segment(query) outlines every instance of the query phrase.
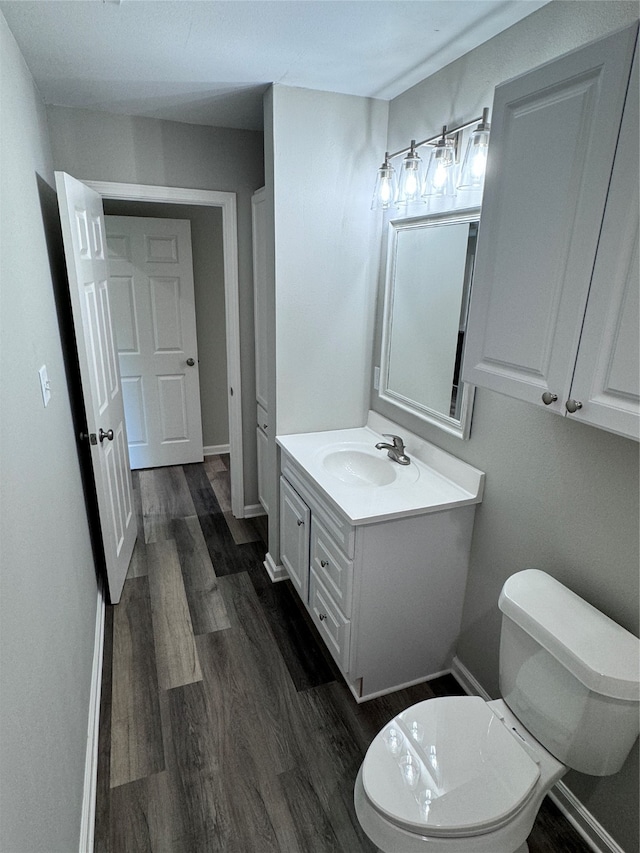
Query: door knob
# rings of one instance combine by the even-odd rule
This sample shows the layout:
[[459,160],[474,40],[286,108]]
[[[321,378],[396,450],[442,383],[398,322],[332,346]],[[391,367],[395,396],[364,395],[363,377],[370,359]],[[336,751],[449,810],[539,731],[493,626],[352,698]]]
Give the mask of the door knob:
[[572,414],[581,409],[583,404],[579,401],[570,399],[565,402],[565,407],[568,412]]
[[542,395],[542,400],[545,405],[549,405],[554,402],[556,402],[558,398],[556,394],[554,394],[549,391],[545,391]]
[[187,358],[186,362],[188,366],[193,366],[195,365],[195,361],[193,358],[189,357],[190,358]]
[[113,441],[114,433],[112,429],[107,430],[106,432],[100,427],[99,434],[99,439],[102,444],[105,438],[109,440],[109,441]]

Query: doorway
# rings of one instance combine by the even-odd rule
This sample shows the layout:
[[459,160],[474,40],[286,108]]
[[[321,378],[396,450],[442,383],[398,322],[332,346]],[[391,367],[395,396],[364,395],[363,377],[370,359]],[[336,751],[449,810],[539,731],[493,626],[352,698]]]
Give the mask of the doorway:
[[[238,286],[236,201],[235,193],[105,182],[87,181],[85,183],[102,195],[106,212],[124,212],[121,206],[116,207],[116,202],[149,202],[155,205],[184,205],[217,208],[222,218],[222,255],[221,264],[224,281],[224,323],[226,342],[226,377],[225,390],[228,409],[228,427],[231,481],[231,504],[233,516],[244,518],[244,492],[242,428]],[[220,447],[208,447],[205,442],[205,453],[219,451]],[[144,211],[150,210],[145,206]]]

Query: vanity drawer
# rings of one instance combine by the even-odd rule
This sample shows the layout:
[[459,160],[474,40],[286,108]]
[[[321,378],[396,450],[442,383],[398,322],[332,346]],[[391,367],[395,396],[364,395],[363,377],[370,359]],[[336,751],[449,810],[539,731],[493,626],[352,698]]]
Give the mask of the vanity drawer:
[[351,604],[353,580],[353,563],[343,553],[329,534],[315,516],[311,518],[311,568],[317,575],[345,615],[349,616],[351,612]]
[[333,657],[343,672],[347,673],[349,669],[350,631],[351,624],[349,620],[345,618],[318,577],[314,570],[311,570],[309,584],[309,607],[315,623]]

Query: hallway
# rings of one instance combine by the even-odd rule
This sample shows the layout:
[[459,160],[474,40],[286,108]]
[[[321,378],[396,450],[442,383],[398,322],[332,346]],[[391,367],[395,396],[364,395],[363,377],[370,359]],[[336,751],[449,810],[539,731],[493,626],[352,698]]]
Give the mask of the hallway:
[[[462,692],[451,675],[358,706],[323,650],[289,582],[272,584],[262,565],[265,553],[266,519],[236,520],[229,510],[228,457],[217,456],[198,464],[133,472],[139,527],[138,540],[120,604],[107,610],[101,708],[95,853],[254,853],[374,853],[375,849],[361,831],[354,814],[352,796],[354,779],[369,742],[386,721],[403,708],[421,699]],[[529,841],[530,853],[588,853],[589,848],[547,799]]]

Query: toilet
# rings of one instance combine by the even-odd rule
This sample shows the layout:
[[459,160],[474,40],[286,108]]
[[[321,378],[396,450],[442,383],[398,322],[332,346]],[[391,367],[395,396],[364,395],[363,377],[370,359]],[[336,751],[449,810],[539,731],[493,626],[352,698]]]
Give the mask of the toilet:
[[527,840],[543,798],[569,768],[598,777],[613,774],[621,768],[639,733],[640,689],[640,641],[543,571],[529,569],[516,573],[506,581],[499,599],[502,621],[500,652],[500,699],[487,702],[478,697],[463,696],[430,699],[411,706],[390,721],[373,739],[358,774],[354,794],[356,814],[365,833],[382,852],[393,853],[527,853]]

